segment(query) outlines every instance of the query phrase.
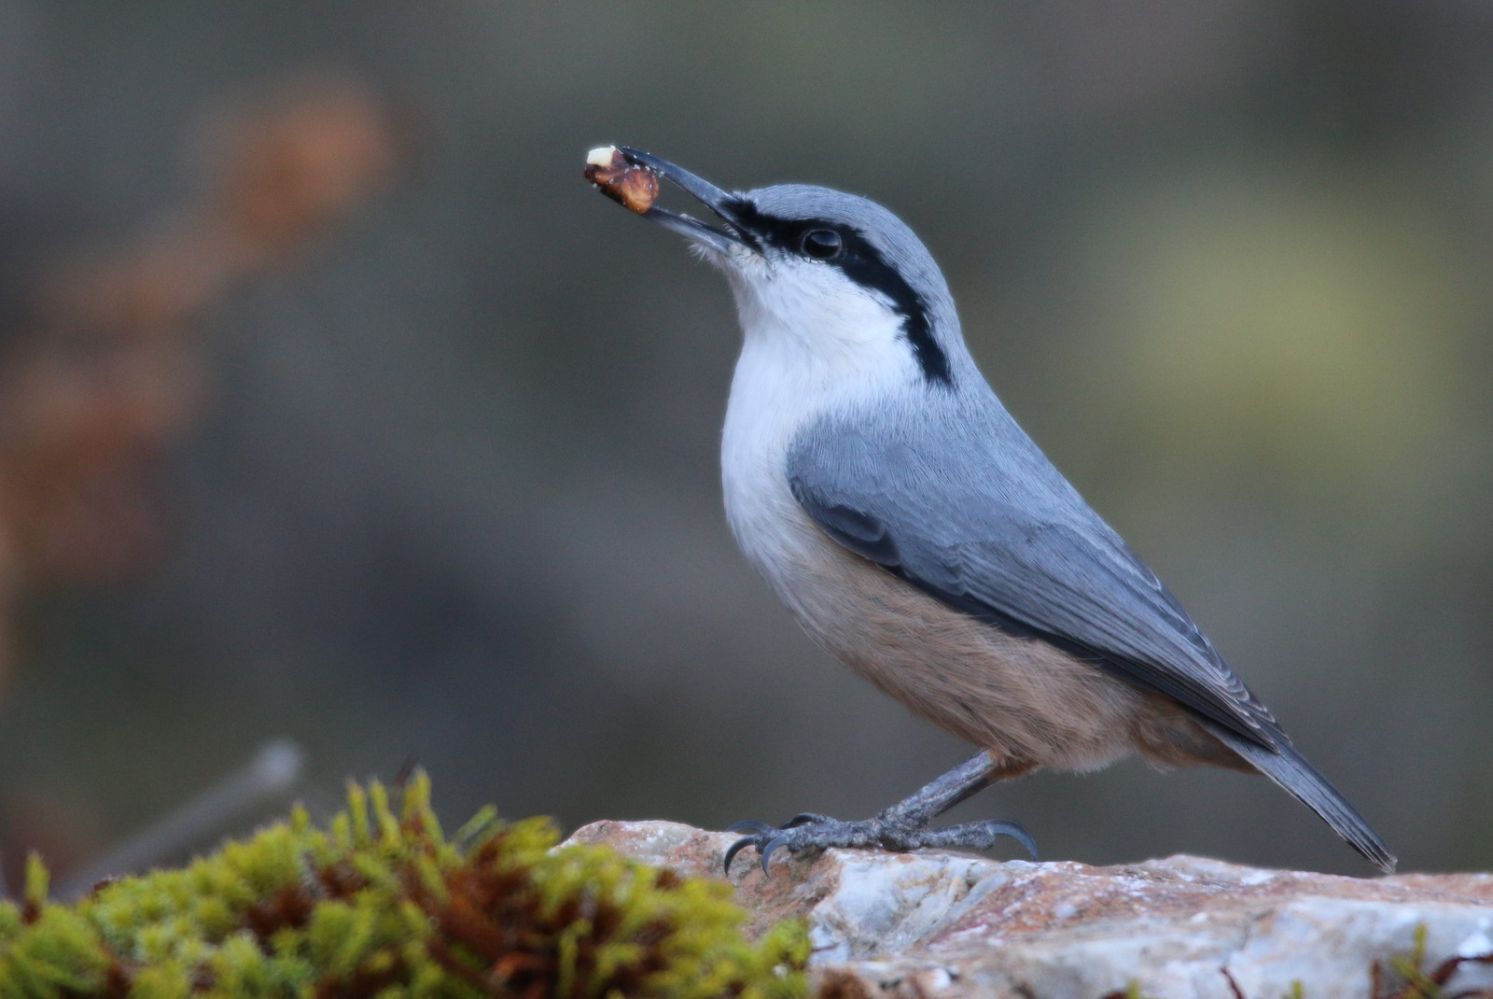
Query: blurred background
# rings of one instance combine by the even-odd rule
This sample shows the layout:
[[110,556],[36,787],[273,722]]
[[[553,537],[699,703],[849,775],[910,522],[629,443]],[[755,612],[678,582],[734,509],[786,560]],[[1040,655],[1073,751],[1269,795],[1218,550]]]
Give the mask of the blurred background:
[[[269,738],[293,738],[306,761],[292,794],[335,799],[343,779],[427,766],[449,822],[492,800],[509,816],[550,813],[568,828],[599,817],[664,817],[709,826],[812,809],[855,818],[874,812],[968,754],[812,648],[735,552],[720,511],[717,442],[738,335],[726,286],[673,238],[595,195],[579,176],[589,146],[620,141],[651,149],[731,188],[809,180],[875,196],[919,230],[950,278],[973,351],[1006,403],[1090,500],[1152,563],[1315,762],[1343,788],[1413,870],[1493,866],[1493,517],[1493,9],[1483,2],[817,5],[215,3],[190,0],[112,6],[11,0],[0,3],[0,777],[0,845],[11,873],[29,847],[75,877],[238,771]],[[1091,777],[1043,774],[977,797],[954,817],[1019,817],[1051,857],[1104,863],[1181,852],[1362,874],[1369,870],[1308,813],[1263,780],[1209,771],[1160,775],[1133,761]],[[240,831],[284,804],[262,799],[212,815],[212,835]]]

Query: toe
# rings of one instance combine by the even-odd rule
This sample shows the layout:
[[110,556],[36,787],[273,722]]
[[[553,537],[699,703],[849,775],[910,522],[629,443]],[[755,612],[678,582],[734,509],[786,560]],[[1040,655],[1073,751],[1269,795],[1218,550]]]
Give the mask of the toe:
[[928,830],[916,835],[917,846],[985,851],[993,848],[999,839],[1006,838],[1013,839],[1024,848],[1034,861],[1038,858],[1034,840],[1019,824],[1007,821],[991,820],[966,824],[938,830]]

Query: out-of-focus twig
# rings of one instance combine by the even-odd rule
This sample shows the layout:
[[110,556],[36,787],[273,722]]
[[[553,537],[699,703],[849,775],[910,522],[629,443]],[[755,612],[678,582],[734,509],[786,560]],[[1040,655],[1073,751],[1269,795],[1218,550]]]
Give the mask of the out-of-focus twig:
[[233,823],[241,821],[272,804],[278,804],[294,791],[304,772],[304,752],[290,739],[277,739],[263,745],[247,765],[224,778],[208,790],[100,858],[71,873],[58,887],[56,896],[67,901],[82,896],[100,881],[126,874],[134,873],[180,858],[231,830]]

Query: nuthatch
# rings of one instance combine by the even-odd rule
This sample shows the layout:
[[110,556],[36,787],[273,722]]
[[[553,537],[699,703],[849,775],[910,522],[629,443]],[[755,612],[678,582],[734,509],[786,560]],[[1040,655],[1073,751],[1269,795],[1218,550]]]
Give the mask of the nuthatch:
[[808,812],[780,827],[746,822],[725,863],[747,845],[758,849],[764,868],[772,852],[844,846],[988,848],[1003,835],[1033,850],[1029,836],[1016,824],[991,820],[933,830],[931,820],[991,783],[1045,766],[1087,772],[1133,752],[1161,766],[1203,764],[1263,773],[1319,815],[1342,838],[1387,873],[1396,859],[1346,799],[1299,754],[1267,708],[1247,689],[1156,575],[1087,504],[1011,417],[982,376],[965,345],[950,290],[928,250],[900,219],[871,200],[815,186],[782,184],[733,194],[649,153],[623,147],[623,169],[655,172],[698,199],[718,218],[717,226],[646,203],[633,209],[686,237],[730,282],[745,337],[730,391],[721,449],[727,519],[743,552],[817,643],[913,711],[981,748],[977,755],[870,820],[847,822]]

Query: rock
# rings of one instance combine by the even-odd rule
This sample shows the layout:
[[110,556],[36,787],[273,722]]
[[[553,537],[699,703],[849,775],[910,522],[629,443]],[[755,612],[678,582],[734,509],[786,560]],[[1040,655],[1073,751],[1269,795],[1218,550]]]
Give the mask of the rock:
[[[1421,966],[1428,975],[1440,969],[1449,978],[1447,994],[1493,986],[1493,874],[1407,875],[1365,879],[1253,868],[1185,855],[1116,867],[1093,867],[1078,863],[1006,861],[935,851],[901,854],[835,849],[815,858],[776,856],[766,877],[750,850],[736,860],[731,877],[738,902],[752,913],[754,930],[793,915],[807,919],[816,951],[812,961],[821,995],[840,997],[1098,997],[1131,989],[1143,996],[1278,999],[1298,988],[1307,997],[1391,996],[1404,986],[1390,962],[1414,952],[1418,932],[1425,934]],[[577,830],[572,841],[608,844],[633,857],[695,876],[721,878],[721,855],[736,837],[666,822],[602,822]]]

